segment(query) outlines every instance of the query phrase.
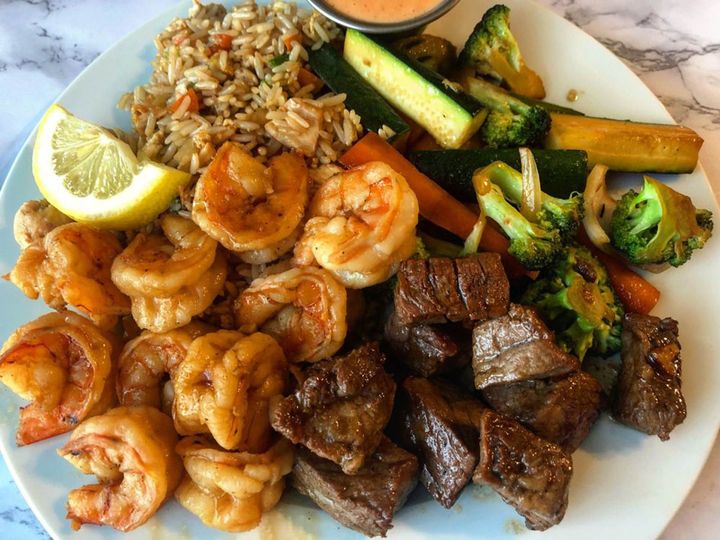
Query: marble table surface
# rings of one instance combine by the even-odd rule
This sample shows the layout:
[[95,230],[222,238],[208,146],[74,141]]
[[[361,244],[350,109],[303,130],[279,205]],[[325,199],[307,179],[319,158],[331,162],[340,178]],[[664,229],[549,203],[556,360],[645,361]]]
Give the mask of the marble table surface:
[[[658,96],[677,121],[697,130],[706,140],[701,156],[716,193],[720,193],[720,84],[720,34],[716,25],[720,18],[720,3],[716,0],[633,0],[540,0],[599,40],[625,61]],[[44,111],[86,65],[120,38],[143,22],[173,5],[177,0],[0,0],[0,155],[0,183],[4,179],[17,151]],[[665,540],[701,540],[715,538],[720,530],[720,442],[717,442],[700,478],[682,507],[663,534]],[[33,540],[48,537],[21,497],[4,464],[0,462],[0,538]]]

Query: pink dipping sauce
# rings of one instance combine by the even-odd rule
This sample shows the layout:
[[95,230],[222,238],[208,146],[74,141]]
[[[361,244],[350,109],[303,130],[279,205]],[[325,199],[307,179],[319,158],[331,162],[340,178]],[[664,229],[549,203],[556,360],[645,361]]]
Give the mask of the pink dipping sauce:
[[415,18],[427,12],[438,5],[441,0],[326,0],[326,4],[338,11],[355,19],[369,22],[382,23],[389,23],[398,22]]

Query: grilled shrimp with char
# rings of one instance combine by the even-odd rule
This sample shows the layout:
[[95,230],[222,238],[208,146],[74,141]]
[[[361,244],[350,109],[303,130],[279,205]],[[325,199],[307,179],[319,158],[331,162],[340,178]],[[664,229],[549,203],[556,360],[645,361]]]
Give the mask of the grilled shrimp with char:
[[28,444],[70,431],[89,416],[102,413],[114,403],[114,382],[113,359],[116,346],[112,338],[104,333],[86,318],[71,312],[46,314],[16,330],[0,349],[0,381],[21,397],[30,401],[29,405],[21,409],[19,426],[16,437],[17,445]]
[[183,435],[210,433],[223,448],[244,450],[256,452],[266,450],[272,434],[269,419],[269,410],[271,402],[281,397],[286,388],[288,379],[288,369],[283,351],[274,339],[266,334],[256,333],[247,336],[239,332],[222,330],[196,338],[192,343],[184,360],[177,366],[173,379],[174,392],[173,416],[177,432]]
[[313,362],[332,356],[343,344],[347,331],[347,297],[345,288],[326,270],[314,267],[292,268],[285,272],[254,280],[249,288],[242,292],[235,302],[234,310],[238,326],[247,331],[259,330],[274,337],[283,349],[290,362]]
[[100,480],[98,484],[84,486],[69,492],[67,504],[67,517],[72,523],[73,528],[78,529],[84,524],[107,525],[124,532],[132,530],[146,522],[173,493],[181,478],[183,470],[182,462],[174,449],[178,439],[170,418],[153,407],[143,406],[115,408],[105,414],[91,418],[80,425],[73,433],[67,444],[57,452],[84,474],[93,474]]
[[217,242],[208,236],[189,219],[173,214],[166,214],[161,218],[160,223],[163,234],[138,234],[128,246],[114,261],[112,267],[112,279],[122,291],[131,296],[169,296],[198,281],[214,262],[216,254]]
[[238,253],[250,263],[257,264],[270,262],[291,249],[294,242],[290,239],[296,232],[304,215],[308,200],[309,176],[304,160],[294,153],[285,153],[271,158],[266,166],[252,156],[238,143],[227,142],[218,151],[214,159],[197,182],[192,209],[192,218],[207,234],[218,241],[227,249]]
[[112,233],[95,229],[79,223],[69,223],[54,228],[41,239],[31,244],[22,251],[12,271],[6,277],[31,299],[41,298],[50,307],[59,310],[70,304],[104,328],[110,328],[117,322],[118,316],[130,314],[130,300],[111,281],[111,268],[113,260],[123,251],[119,241]]
[[295,249],[295,261],[301,265],[318,264],[331,272],[348,288],[363,288],[382,282],[395,272],[399,263],[413,254],[416,245],[415,230],[418,220],[418,200],[404,178],[383,162],[371,162],[354,169],[339,173],[323,183],[314,195],[308,211],[309,219],[306,223],[304,233]]
[[279,502],[285,487],[284,477],[292,470],[294,456],[293,447],[288,441],[282,438],[264,453],[234,452],[225,451],[206,437],[186,437],[177,444],[177,451],[183,460],[187,475],[175,493],[176,499],[187,509],[196,515],[208,526],[230,532],[240,532],[254,528],[260,523],[263,513],[269,511]]
[[112,266],[112,281],[124,292],[130,296],[132,315],[139,327],[158,333],[165,332],[188,324],[194,316],[201,313],[210,306],[217,295],[222,291],[227,275],[227,262],[223,253],[217,249],[217,242],[209,237],[190,220],[181,216],[169,214],[162,217],[160,223],[164,235],[141,233],[136,236],[127,248],[117,258]]
[[198,337],[212,331],[212,327],[199,322],[192,322],[183,327],[163,333],[144,331],[141,335],[127,343],[122,350],[118,362],[118,371],[116,387],[118,400],[121,405],[148,405],[162,410],[171,415],[172,399],[174,392],[172,386],[172,377],[176,368],[184,358],[193,340]]

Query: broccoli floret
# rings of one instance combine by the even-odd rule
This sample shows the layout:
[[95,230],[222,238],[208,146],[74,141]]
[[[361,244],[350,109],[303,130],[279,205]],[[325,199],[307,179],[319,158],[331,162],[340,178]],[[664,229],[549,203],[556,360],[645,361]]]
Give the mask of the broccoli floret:
[[505,83],[514,92],[532,98],[541,99],[545,97],[545,92],[543,82],[537,74],[526,66],[517,42],[510,29],[510,9],[503,5],[495,5],[484,14],[482,19],[476,26],[465,44],[459,58],[459,62],[461,66],[470,68],[501,83]]
[[483,104],[490,111],[479,132],[484,141],[491,147],[505,147],[534,146],[539,144],[550,128],[550,114],[539,106],[526,103],[500,88],[483,80],[470,76],[463,76],[463,85],[467,93]]
[[[551,196],[543,192],[541,196],[541,207],[537,215],[537,219],[545,228],[557,230],[564,240],[570,240],[576,236],[579,223],[583,216],[583,194],[573,194],[569,199],[562,199]],[[507,199],[517,206],[521,203],[522,195],[522,174],[503,162],[495,162],[487,168],[489,180],[500,188]]]
[[575,354],[582,360],[589,350],[604,356],[608,356],[620,350],[622,323],[624,311],[620,302],[611,286],[605,268],[585,247],[572,246],[550,267],[544,270],[536,281],[529,286],[521,299],[521,303],[535,306],[556,332],[559,345],[567,351]]
[[533,223],[528,220],[513,206],[506,200],[500,188],[495,185],[491,185],[489,190],[483,193],[478,193],[478,200],[487,216],[498,224],[510,240],[509,253],[515,257],[528,269],[541,269],[553,261],[563,246],[562,239],[558,231],[541,223]]
[[610,224],[610,238],[613,246],[628,258],[630,262],[637,265],[650,264],[669,264],[676,267],[683,264],[689,260],[693,251],[702,248],[711,235],[713,226],[711,211],[697,209],[689,197],[650,177],[645,175],[643,189],[638,193],[631,189],[619,200]]

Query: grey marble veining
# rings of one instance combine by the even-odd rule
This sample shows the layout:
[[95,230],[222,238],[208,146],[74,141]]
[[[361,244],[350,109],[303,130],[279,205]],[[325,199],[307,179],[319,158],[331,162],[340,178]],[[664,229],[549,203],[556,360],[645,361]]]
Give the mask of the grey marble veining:
[[[720,185],[720,165],[715,159],[720,150],[720,1],[715,0],[539,0],[595,37],[625,61],[661,99],[676,120],[698,130],[707,140],[701,156],[717,192]],[[47,107],[68,84],[99,54],[132,29],[175,4],[177,0],[0,0],[0,166],[0,183],[22,143]],[[720,528],[720,444],[715,449],[698,484],[663,536],[668,540],[681,538],[710,539]],[[4,463],[0,462],[0,538],[31,540],[48,538],[17,490]]]

